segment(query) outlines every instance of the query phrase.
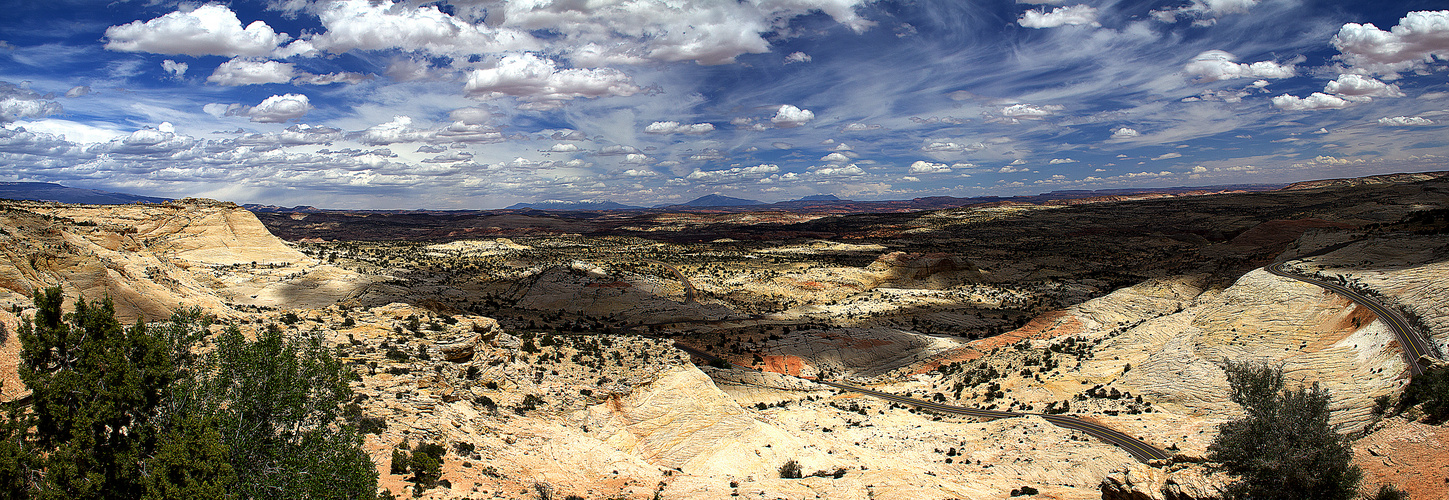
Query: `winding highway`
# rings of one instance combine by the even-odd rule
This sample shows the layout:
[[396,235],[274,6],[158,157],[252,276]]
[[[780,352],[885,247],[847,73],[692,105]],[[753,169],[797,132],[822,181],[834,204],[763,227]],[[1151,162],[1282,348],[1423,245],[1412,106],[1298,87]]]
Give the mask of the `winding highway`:
[[1432,357],[1434,353],[1430,345],[1411,325],[1407,318],[1400,312],[1385,306],[1376,300],[1358,293],[1346,286],[1288,272],[1283,267],[1284,263],[1277,263],[1263,268],[1270,273],[1318,286],[1348,298],[1359,305],[1370,310],[1392,330],[1397,337],[1412,375],[1420,375],[1425,370],[1419,361],[1427,357]]
[[[982,409],[943,404],[825,380],[806,379],[826,386],[941,413],[954,414],[989,419],[1028,416],[1033,415],[1038,416],[1059,427],[1080,431],[1120,448],[1144,463],[1154,460],[1166,460],[1172,455],[1141,440],[1106,426],[1073,416]],[[728,361],[702,350],[676,342],[677,348],[707,361]],[[744,370],[752,368],[731,364]]]
[[[992,410],[943,404],[825,380],[805,379],[827,386],[936,412],[990,419],[1036,415],[1059,427],[1081,431],[1102,441],[1118,447],[1144,463],[1154,460],[1164,460],[1171,457],[1168,453],[1139,439],[1107,426],[1078,417],[1065,415]],[[1420,361],[1433,353],[1430,346],[1412,327],[1410,322],[1400,313],[1343,285],[1294,274],[1284,270],[1282,262],[1264,267],[1267,272],[1321,287],[1344,296],[1373,312],[1388,325],[1398,338],[1413,376],[1424,371]],[[675,341],[676,347],[706,361],[728,361],[713,354]],[[650,260],[672,272],[685,286],[687,300],[693,301],[693,286],[683,274],[670,265]],[[730,364],[745,369],[753,368]]]

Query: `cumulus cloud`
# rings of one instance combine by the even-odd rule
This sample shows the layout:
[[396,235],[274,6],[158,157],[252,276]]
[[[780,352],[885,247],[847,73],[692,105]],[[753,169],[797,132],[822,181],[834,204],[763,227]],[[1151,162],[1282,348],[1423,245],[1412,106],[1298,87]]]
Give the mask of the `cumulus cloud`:
[[847,163],[851,161],[851,158],[839,152],[832,152],[819,159],[822,161],[839,164]]
[[1386,126],[1404,127],[1407,126],[1426,126],[1435,124],[1434,121],[1418,116],[1397,116],[1395,117],[1387,117],[1378,119],[1378,124]]
[[556,106],[567,100],[608,96],[628,96],[642,91],[626,74],[611,68],[585,69],[577,68],[559,69],[553,61],[529,53],[504,56],[490,68],[475,70],[469,73],[464,89],[472,97],[491,98],[503,95],[514,96],[533,103]]
[[1048,160],[1048,164],[1060,164],[1075,163],[1079,161],[1074,159],[1068,158],[1058,158],[1054,159]]
[[882,125],[861,123],[856,122],[847,124],[841,127],[841,132],[858,132],[875,130],[879,130],[884,128]]
[[242,59],[233,59],[221,64],[206,80],[210,83],[225,86],[234,86],[275,83],[287,83],[291,81],[295,74],[294,64],[274,61],[254,61]]
[[144,22],[138,20],[128,24],[110,27],[105,31],[106,49],[119,51],[198,56],[265,56],[290,37],[284,33],[277,33],[263,21],[255,21],[243,28],[240,20],[228,7],[218,4],[207,4],[186,12],[178,11]]
[[1349,67],[1357,71],[1394,77],[1401,72],[1423,68],[1437,60],[1449,60],[1449,10],[1410,12],[1388,31],[1381,30],[1372,24],[1347,23],[1342,26],[1330,43],[1342,53],[1338,57]]
[[75,86],[68,90],[64,95],[68,98],[78,98],[92,93],[91,87],[87,86]]
[[853,177],[865,175],[865,171],[854,164],[844,165],[833,165],[815,168],[811,173],[816,176],[823,177]]
[[1172,23],[1181,18],[1192,20],[1195,26],[1209,26],[1215,23],[1218,16],[1226,14],[1239,14],[1247,12],[1252,7],[1257,5],[1262,0],[1193,0],[1190,4],[1176,8],[1153,11],[1149,14],[1156,20],[1167,23]]
[[791,53],[785,57],[785,64],[800,63],[806,63],[811,62],[813,58],[809,55],[799,51]]
[[910,165],[908,173],[913,174],[924,174],[947,173],[952,171],[951,167],[941,163],[934,163],[921,160],[923,161],[916,161]]
[[1017,165],[1014,161],[1013,164],[1011,165],[1004,166],[998,170],[998,173],[1013,173],[1028,172],[1030,169],[1023,167],[1013,167],[1012,165]]
[[709,123],[684,124],[674,121],[660,121],[652,123],[645,128],[645,133],[652,134],[676,134],[699,135],[714,131],[715,129],[714,125]]
[[944,153],[950,153],[978,151],[985,148],[985,144],[975,143],[970,144],[946,141],[930,141],[921,147],[921,151],[925,152]]
[[1350,101],[1343,98],[1318,92],[1314,92],[1306,98],[1301,98],[1287,94],[1274,97],[1271,100],[1273,106],[1279,109],[1290,111],[1329,109],[1340,109],[1351,105]]
[[347,72],[336,72],[338,73],[318,74],[312,74],[304,73],[300,74],[291,81],[295,84],[320,85],[327,85],[337,83],[355,84],[372,79],[371,76],[359,73]]
[[690,180],[707,183],[719,183],[732,182],[747,179],[753,179],[765,177],[779,172],[780,168],[774,164],[761,164],[756,166],[744,167],[738,167],[722,170],[707,171],[696,169],[684,177]]
[[1022,103],[1004,107],[1001,112],[1004,116],[1012,118],[1029,119],[1039,119],[1048,116],[1065,109],[1063,105],[1037,105]]
[[235,139],[235,144],[252,147],[328,144],[343,139],[342,130],[336,128],[312,126],[305,124],[295,124],[278,133],[257,133],[245,134]]
[[313,109],[307,96],[298,94],[285,94],[283,95],[274,95],[264,100],[258,105],[247,110],[247,114],[253,122],[264,123],[280,123],[300,118]]
[[1243,78],[1261,78],[1278,79],[1292,77],[1296,72],[1293,64],[1281,64],[1270,61],[1261,61],[1250,64],[1242,63],[1236,63],[1237,58],[1233,54],[1220,50],[1210,50],[1200,53],[1184,66],[1184,72],[1202,82],[1209,82],[1228,79]]
[[619,156],[639,153],[640,151],[636,148],[632,146],[622,145],[609,145],[603,147],[594,154],[598,156]]
[[1161,160],[1179,158],[1183,156],[1182,154],[1174,152],[1169,152],[1171,153],[1166,153],[1153,158],[1153,160]]
[[557,143],[544,151],[551,152],[576,152],[581,150],[577,145],[568,143]]
[[60,113],[64,110],[61,105],[34,92],[7,82],[0,81],[0,123],[9,123],[20,119],[37,118]]
[[395,116],[391,121],[374,126],[354,134],[350,138],[369,145],[385,145],[397,143],[426,141],[432,136],[428,131],[414,128],[412,118],[407,116]]
[[1371,77],[1354,74],[1341,74],[1337,79],[1329,82],[1325,87],[1324,92],[1341,96],[1384,97],[1403,97],[1404,95],[1397,85],[1384,83]]
[[178,62],[168,59],[161,62],[163,70],[170,74],[175,78],[179,78],[183,77],[189,68],[189,64],[182,62]]
[[798,127],[814,119],[815,116],[813,112],[807,109],[802,109],[792,105],[785,104],[780,106],[775,114],[770,120],[776,127],[785,128]]
[[539,49],[539,43],[526,33],[515,29],[493,27],[486,24],[473,24],[442,11],[435,5],[413,7],[410,3],[374,2],[366,0],[340,0],[324,4],[318,17],[326,31],[310,40],[312,47],[334,53],[342,53],[351,50],[379,50],[394,49],[423,52],[440,55],[475,54],[515,50]]
[[1038,10],[1027,10],[1018,21],[1019,25],[1029,28],[1053,28],[1068,25],[1076,26],[1080,25],[1099,26],[1098,20],[1098,9],[1085,5],[1076,5],[1068,7],[1059,7],[1048,12],[1044,9]]
[[862,32],[873,24],[859,15],[855,8],[867,0],[779,0],[740,2],[724,2],[709,0],[618,0],[607,2],[511,2],[503,6],[502,25],[522,30],[546,29],[557,34],[567,47],[562,47],[570,60],[584,65],[635,64],[651,61],[669,62],[690,61],[708,65],[732,63],[739,55],[770,52],[770,43],[764,35],[787,29],[793,17],[821,12],[857,32]]
[[1112,131],[1111,139],[1125,139],[1137,137],[1141,136],[1140,132],[1134,129],[1126,127],[1120,127]]

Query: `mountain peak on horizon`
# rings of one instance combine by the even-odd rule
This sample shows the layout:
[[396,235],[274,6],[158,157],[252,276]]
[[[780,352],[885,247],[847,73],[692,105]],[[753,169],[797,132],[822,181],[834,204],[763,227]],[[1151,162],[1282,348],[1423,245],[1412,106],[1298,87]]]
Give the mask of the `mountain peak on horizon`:
[[803,197],[792,201],[843,201],[833,194],[818,194]]
[[756,200],[737,198],[721,195],[716,193],[700,197],[688,202],[680,204],[684,206],[699,207],[745,206],[743,205],[762,205],[766,203]]

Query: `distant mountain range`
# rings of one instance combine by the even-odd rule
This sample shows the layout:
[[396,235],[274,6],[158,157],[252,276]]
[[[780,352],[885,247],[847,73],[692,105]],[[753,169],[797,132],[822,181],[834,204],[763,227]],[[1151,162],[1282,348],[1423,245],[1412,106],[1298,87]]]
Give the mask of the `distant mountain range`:
[[169,198],[153,197],[89,189],[73,188],[54,183],[34,182],[0,182],[0,199],[47,201],[81,204],[128,204],[138,202],[157,203],[168,201]]
[[548,200],[532,203],[518,203],[505,208],[507,209],[568,210],[588,211],[595,210],[632,210],[646,208],[637,206],[626,205],[607,200],[564,201],[560,200]]

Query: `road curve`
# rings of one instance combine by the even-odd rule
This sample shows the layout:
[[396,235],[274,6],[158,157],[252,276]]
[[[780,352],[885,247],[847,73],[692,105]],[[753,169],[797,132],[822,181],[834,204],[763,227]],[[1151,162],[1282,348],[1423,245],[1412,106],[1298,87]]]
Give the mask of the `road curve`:
[[[1083,432],[1122,449],[1138,460],[1145,463],[1155,460],[1165,460],[1171,458],[1168,453],[1129,435],[1109,427],[1073,416],[983,409],[943,404],[825,380],[806,379],[826,386],[941,413],[955,414],[988,419],[1037,415],[1057,426]],[[707,361],[729,361],[702,350],[676,342],[675,347]],[[745,369],[753,369],[737,365],[731,365]]]
[[1429,344],[1411,325],[1407,318],[1400,312],[1385,306],[1376,300],[1362,295],[1343,285],[1291,273],[1283,268],[1284,263],[1276,263],[1264,268],[1267,272],[1280,276],[1293,279],[1321,287],[1341,295],[1370,310],[1389,326],[1397,337],[1412,375],[1421,375],[1424,369],[1419,360],[1432,355],[1433,351]]

